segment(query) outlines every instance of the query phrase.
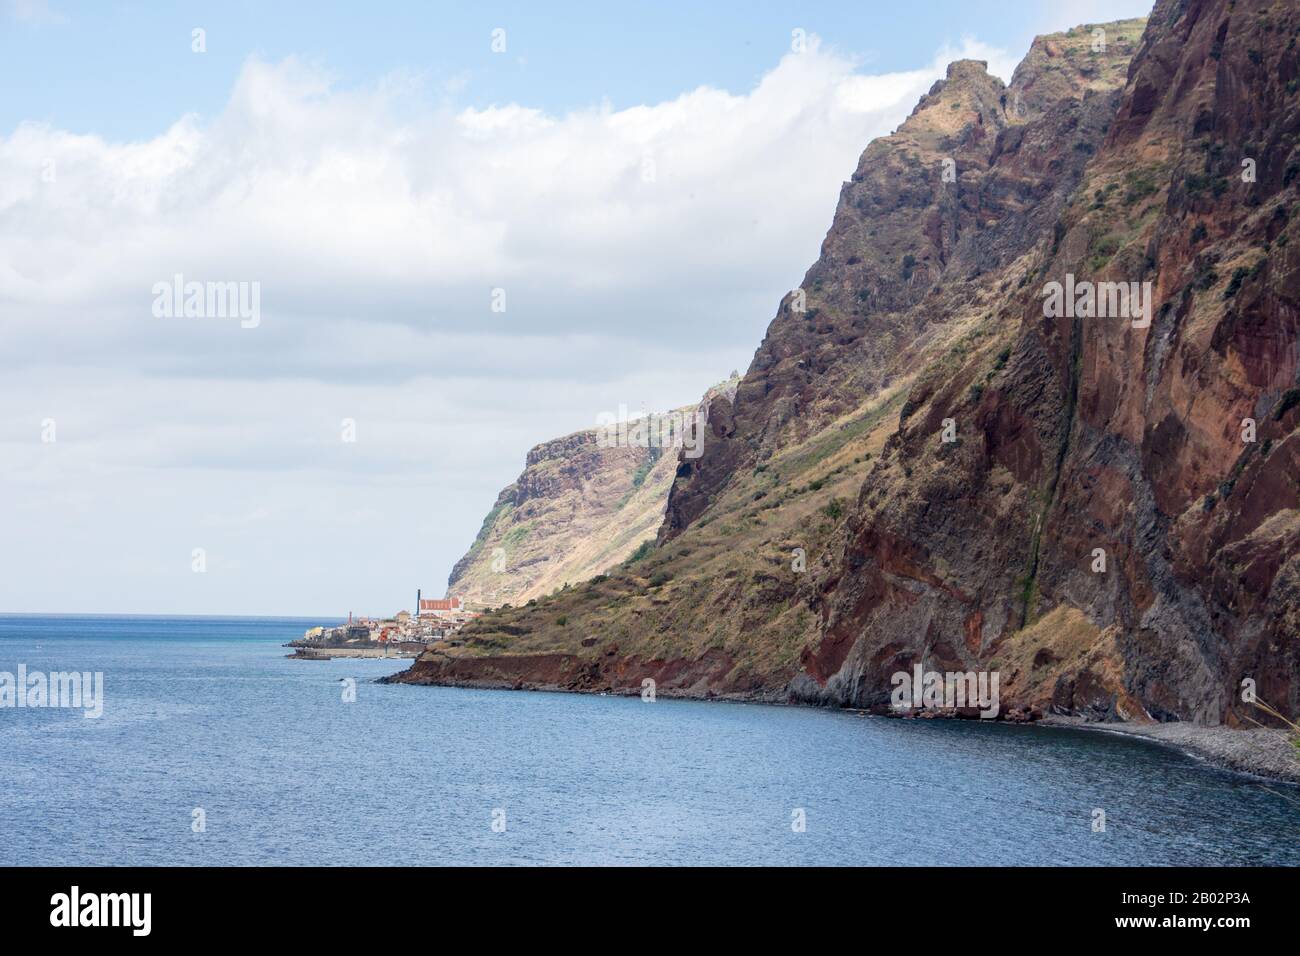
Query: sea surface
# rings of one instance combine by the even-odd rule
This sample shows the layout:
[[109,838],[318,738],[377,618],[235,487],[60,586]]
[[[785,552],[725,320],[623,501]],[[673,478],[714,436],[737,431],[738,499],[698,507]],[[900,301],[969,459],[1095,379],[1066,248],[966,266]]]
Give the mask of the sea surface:
[[[1081,731],[949,721],[902,721],[817,709],[576,695],[380,685],[372,681],[408,665],[398,660],[289,661],[282,645],[318,620],[0,615],[0,671],[100,671],[105,679],[103,716],[88,720],[79,710],[0,708],[0,865],[179,864],[822,864],[913,865],[1300,864],[1300,791],[1218,771],[1178,752],[1138,740]],[[356,700],[344,701],[345,677],[356,681]],[[1105,832],[1094,831],[1097,810],[1105,813]]]

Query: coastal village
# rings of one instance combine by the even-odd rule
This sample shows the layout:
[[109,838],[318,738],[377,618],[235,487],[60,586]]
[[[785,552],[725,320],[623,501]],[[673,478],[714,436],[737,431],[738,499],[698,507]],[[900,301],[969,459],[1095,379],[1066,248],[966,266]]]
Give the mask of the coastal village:
[[390,618],[355,617],[350,613],[346,624],[335,626],[319,626],[308,629],[302,638],[285,646],[295,649],[292,659],[327,660],[337,657],[399,657],[414,658],[427,649],[459,646],[458,631],[486,608],[472,608],[459,597],[424,599],[418,590],[415,615],[404,609]]

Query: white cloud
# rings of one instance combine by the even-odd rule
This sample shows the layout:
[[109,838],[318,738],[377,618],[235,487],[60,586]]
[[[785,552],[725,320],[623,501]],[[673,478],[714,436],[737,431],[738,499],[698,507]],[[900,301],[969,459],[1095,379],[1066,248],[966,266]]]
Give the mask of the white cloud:
[[68,17],[52,9],[46,0],[8,0],[7,4],[9,15],[15,20],[19,22],[36,25],[61,25],[68,22]]
[[[208,121],[185,116],[150,141],[119,143],[26,123],[0,142],[0,454],[6,464],[0,490],[28,510],[0,564],[0,607],[67,609],[66,549],[88,544],[122,558],[73,569],[89,607],[123,610],[328,610],[346,595],[381,606],[417,584],[435,591],[532,443],[594,423],[601,409],[680,406],[748,360],[782,293],[798,282],[827,230],[839,189],[868,141],[896,126],[952,58],[974,55],[1009,76],[1006,56],[970,41],[912,72],[871,76],[824,47],[787,56],[744,96],[702,86],[662,104],[551,115],[518,103],[477,110],[428,102],[411,78],[395,75],[369,89],[338,89],[323,71],[295,60],[246,63],[224,112]],[[262,325],[240,330],[237,320],[154,319],[151,289],[177,273],[194,280],[261,282]],[[238,584],[222,591],[189,575],[187,535],[215,535]],[[368,571],[358,576],[354,555],[333,565],[322,552],[350,547],[361,529],[383,541],[364,545]],[[39,422],[49,416],[60,423],[56,446],[39,444]],[[359,419],[357,445],[337,441],[341,417]],[[506,289],[506,313],[489,310],[495,287]],[[314,558],[286,558],[309,546]]]

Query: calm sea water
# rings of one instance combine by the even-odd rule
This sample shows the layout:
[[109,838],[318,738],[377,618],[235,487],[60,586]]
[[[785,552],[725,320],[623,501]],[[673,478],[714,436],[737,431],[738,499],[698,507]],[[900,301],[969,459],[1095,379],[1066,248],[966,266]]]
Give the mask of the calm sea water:
[[[813,709],[379,685],[371,681],[406,665],[398,661],[293,662],[280,645],[319,621],[267,619],[0,616],[0,669],[103,671],[106,701],[102,719],[85,719],[79,711],[0,708],[0,864],[883,864],[1300,864],[1300,793],[1208,769],[1189,757],[1139,741],[1077,731],[945,721],[900,721]],[[343,703],[340,678],[357,679],[357,701]],[[1092,832],[1093,810],[1106,812],[1106,833]],[[194,809],[206,814],[206,831],[193,832]],[[795,810],[803,810],[806,830],[792,829]]]

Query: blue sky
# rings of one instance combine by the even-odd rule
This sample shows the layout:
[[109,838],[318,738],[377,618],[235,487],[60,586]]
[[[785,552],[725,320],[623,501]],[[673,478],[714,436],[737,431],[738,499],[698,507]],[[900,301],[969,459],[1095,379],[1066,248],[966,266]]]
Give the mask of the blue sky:
[[[816,258],[841,190],[868,142],[895,129],[955,57],[982,59],[1006,79],[1035,34],[1144,12],[1140,2],[1074,0],[1058,3],[547,5],[511,6],[394,4],[95,4],[0,0],[0,528],[0,611],[345,615],[408,609],[416,587],[436,595],[532,445],[594,425],[621,407],[649,411],[683,407],[750,360],[779,302]],[[258,321],[159,315],[152,290],[176,277],[258,291]],[[491,30],[506,29],[506,53],[491,53]],[[191,53],[192,28],[204,28],[207,53]],[[814,38],[802,51],[790,49],[796,27]]]
[[[409,70],[426,79],[432,97],[447,84],[464,85],[458,101],[474,106],[516,101],[557,113],[609,100],[615,108],[670,99],[696,86],[707,85],[738,93],[749,89],[789,48],[791,30],[799,27],[816,34],[872,72],[903,71],[929,59],[938,48],[972,37],[1007,51],[1023,51],[1035,34],[1083,22],[1146,14],[1145,0],[1072,1],[938,0],[928,3],[838,2],[625,2],[518,3],[324,2],[126,3],[7,0],[11,14],[0,30],[0,55],[6,81],[0,95],[0,131],[28,119],[120,140],[158,134],[185,112],[211,117],[223,107],[242,64],[251,55],[275,62],[292,54],[326,67],[343,86],[368,82],[395,70]],[[189,46],[194,27],[206,30],[207,54],[196,58]],[[492,54],[489,33],[498,26],[506,30],[506,54]]]

